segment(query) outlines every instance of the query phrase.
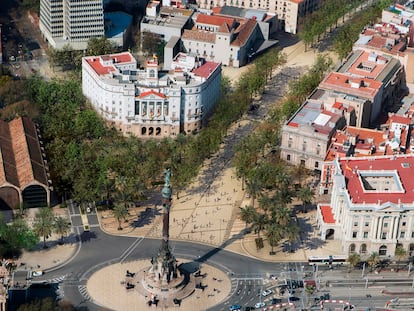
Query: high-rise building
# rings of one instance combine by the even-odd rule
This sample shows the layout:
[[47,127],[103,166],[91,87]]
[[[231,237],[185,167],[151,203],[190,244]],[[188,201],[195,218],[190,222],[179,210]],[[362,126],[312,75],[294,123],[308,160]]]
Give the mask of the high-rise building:
[[71,48],[77,50],[86,49],[88,40],[92,37],[103,37],[105,33],[104,28],[103,0],[40,0],[40,29],[43,35],[50,45],[56,49],[60,49],[69,44]]

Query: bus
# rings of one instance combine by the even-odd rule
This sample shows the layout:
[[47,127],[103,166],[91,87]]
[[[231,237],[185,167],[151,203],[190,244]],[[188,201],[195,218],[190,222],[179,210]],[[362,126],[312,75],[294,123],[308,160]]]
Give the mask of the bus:
[[347,264],[347,256],[343,255],[329,255],[327,256],[309,256],[308,259],[308,264],[311,265],[340,265]]

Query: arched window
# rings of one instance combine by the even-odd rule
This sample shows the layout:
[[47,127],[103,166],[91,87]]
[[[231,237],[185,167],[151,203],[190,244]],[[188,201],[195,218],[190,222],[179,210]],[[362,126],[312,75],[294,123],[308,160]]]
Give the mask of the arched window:
[[387,247],[386,245],[382,245],[381,247],[380,245],[379,251],[379,255],[381,256],[385,256],[387,253]]
[[154,78],[155,76],[155,70],[153,69],[152,68],[149,72],[149,76],[150,78]]
[[355,247],[356,249],[355,244],[350,244],[349,248],[349,252],[350,254],[355,253]]
[[362,244],[360,247],[360,252],[361,254],[365,254],[367,251],[367,245],[366,244]]

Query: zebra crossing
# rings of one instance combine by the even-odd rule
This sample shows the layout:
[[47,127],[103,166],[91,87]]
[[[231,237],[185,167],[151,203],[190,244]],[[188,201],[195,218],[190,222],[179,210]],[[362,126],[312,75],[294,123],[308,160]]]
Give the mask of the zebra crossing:
[[78,285],[78,289],[80,293],[86,300],[91,301],[92,301],[92,299],[89,294],[87,290],[87,286],[85,285]]
[[62,275],[62,276],[56,278],[50,279],[47,280],[48,283],[61,283],[64,279],[65,281],[66,275]]

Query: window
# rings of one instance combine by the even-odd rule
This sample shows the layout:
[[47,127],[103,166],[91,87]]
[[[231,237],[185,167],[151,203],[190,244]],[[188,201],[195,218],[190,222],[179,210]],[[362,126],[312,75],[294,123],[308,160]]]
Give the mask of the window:
[[384,223],[383,226],[385,228],[389,227],[388,226],[388,223]]
[[306,163],[305,160],[301,160],[300,166],[301,165],[305,166]]
[[402,222],[402,226],[406,226],[406,222]]
[[319,162],[317,161],[315,161],[315,168],[318,168],[319,166]]
[[[290,161],[291,160],[291,156],[289,153],[287,156],[287,161]],[[414,232],[413,233],[414,235]]]
[[356,220],[353,225],[356,226],[358,226],[358,222]]
[[400,238],[404,238],[405,236],[405,232],[400,232]]
[[383,232],[381,238],[382,239],[384,240],[387,239],[387,233],[385,232]]
[[363,235],[364,238],[368,238],[368,232],[364,232]]
[[357,232],[352,232],[352,238],[357,238]]
[[411,235],[412,238],[414,238],[414,232],[412,232]]
[[366,227],[370,226],[369,225],[369,222],[365,222],[364,225]]

